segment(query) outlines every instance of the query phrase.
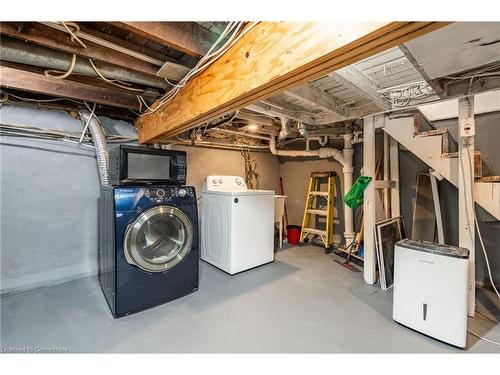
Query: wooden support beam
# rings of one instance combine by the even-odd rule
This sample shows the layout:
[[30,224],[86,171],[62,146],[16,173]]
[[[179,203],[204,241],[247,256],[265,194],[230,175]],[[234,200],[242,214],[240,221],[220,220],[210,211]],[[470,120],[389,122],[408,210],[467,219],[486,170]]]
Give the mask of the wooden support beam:
[[[77,44],[70,41],[69,34],[55,30],[47,26],[35,23],[25,24],[21,26],[11,22],[0,22],[0,33],[6,35],[28,42],[55,49],[61,51],[113,64],[125,68],[135,70],[139,72],[155,76],[159,68],[157,65],[137,59],[123,53],[118,52],[89,41],[85,41],[87,48],[83,48]],[[177,79],[173,76],[172,79]]]
[[458,145],[459,149],[458,154],[458,199],[459,215],[458,219],[459,239],[459,246],[469,250],[469,273],[468,304],[468,315],[473,318],[475,314],[475,217],[474,212],[475,208],[474,199],[474,136],[470,137],[466,137],[462,136],[461,128],[475,128],[474,109],[474,96],[461,98],[458,101],[458,132],[459,136]]
[[379,87],[369,78],[363,73],[353,66],[348,66],[337,71],[331,74],[330,75],[352,90],[372,101],[378,107],[383,110],[387,110],[391,108],[391,105],[378,94]]
[[58,79],[40,74],[4,66],[0,66],[0,87],[10,88],[18,90],[41,93],[52,96],[69,98],[79,100],[93,102],[114,107],[124,108],[138,110],[139,104],[136,94],[125,92],[116,88],[112,89],[86,84],[65,79]]
[[383,116],[372,116],[364,118],[363,123],[363,128],[364,132],[363,137],[363,175],[372,177],[372,181],[368,185],[364,191],[363,206],[364,244],[364,265],[363,269],[365,282],[371,285],[375,284],[377,280],[376,275],[376,261],[375,238],[374,231],[376,219],[376,194],[375,185],[376,175],[375,128],[376,122],[381,123],[385,120]]
[[308,83],[304,85],[296,87],[286,91],[286,93],[295,97],[302,100],[306,101],[315,105],[326,111],[337,114],[339,116],[339,120],[347,119],[347,113],[346,108],[341,106],[343,103],[339,99],[332,95],[324,91],[313,85]]
[[389,143],[390,165],[390,178],[394,184],[391,188],[390,196],[391,200],[391,217],[396,217],[401,215],[400,208],[400,194],[399,171],[399,149],[398,142],[394,138],[390,137]]
[[165,45],[182,52],[195,57],[200,57],[206,54],[212,45],[218,38],[217,34],[203,27],[195,22],[116,22],[112,24],[138,34],[144,37],[152,40],[160,44]]
[[420,63],[419,63],[406,46],[402,45],[398,46],[405,56],[415,68],[421,75],[425,81],[429,84],[436,94],[441,99],[447,97],[443,89],[435,80],[431,79]]
[[287,89],[318,78],[353,63],[444,26],[447,23],[425,22],[358,23],[325,23],[261,22],[253,27],[247,26],[245,35],[241,37],[235,45],[209,67],[193,79],[167,104],[158,109],[159,102],[154,104],[155,113],[140,117],[136,122],[141,143],[152,143],[163,140],[237,109],[277,94]]

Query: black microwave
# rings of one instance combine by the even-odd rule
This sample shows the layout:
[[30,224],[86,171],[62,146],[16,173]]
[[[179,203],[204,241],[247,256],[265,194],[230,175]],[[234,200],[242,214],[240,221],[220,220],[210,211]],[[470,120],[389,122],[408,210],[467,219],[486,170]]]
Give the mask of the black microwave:
[[131,185],[172,184],[179,185],[185,185],[186,181],[186,153],[183,151],[178,151],[126,145],[112,145],[109,149],[109,181],[112,186]]

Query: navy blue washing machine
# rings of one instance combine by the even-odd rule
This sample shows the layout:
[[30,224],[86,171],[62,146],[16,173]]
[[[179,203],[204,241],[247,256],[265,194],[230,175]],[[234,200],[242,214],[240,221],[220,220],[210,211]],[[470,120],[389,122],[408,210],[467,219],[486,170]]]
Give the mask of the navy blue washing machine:
[[147,309],[190,294],[198,289],[199,264],[198,221],[195,188],[190,186],[160,186],[102,187],[99,204],[99,282],[114,318],[121,317]]

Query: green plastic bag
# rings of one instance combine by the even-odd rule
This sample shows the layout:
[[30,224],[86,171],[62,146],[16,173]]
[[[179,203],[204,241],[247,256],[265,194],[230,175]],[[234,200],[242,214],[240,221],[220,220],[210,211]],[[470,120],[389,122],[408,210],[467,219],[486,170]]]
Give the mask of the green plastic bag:
[[363,204],[363,193],[366,188],[372,179],[372,177],[364,176],[359,176],[354,184],[344,197],[344,203],[349,207],[353,209],[358,207]]

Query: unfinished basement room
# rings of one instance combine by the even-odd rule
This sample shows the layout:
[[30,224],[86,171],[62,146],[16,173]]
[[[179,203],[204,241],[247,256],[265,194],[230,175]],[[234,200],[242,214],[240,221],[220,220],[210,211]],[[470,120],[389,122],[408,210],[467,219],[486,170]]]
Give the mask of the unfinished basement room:
[[[138,20],[131,14],[87,13],[82,20],[76,7],[66,16],[30,14],[31,20],[10,19],[0,23],[1,291],[1,357],[22,353],[390,353],[451,354],[492,353],[498,370],[500,341],[500,21],[462,20],[428,13],[433,20],[403,21],[408,17],[363,15],[365,19],[300,20],[300,13],[286,20],[263,16],[252,21]],[[213,11],[190,19],[226,19]],[[157,9],[157,19],[170,17]],[[227,19],[253,18],[244,14]]]

